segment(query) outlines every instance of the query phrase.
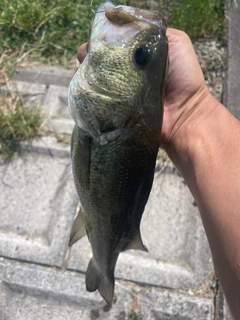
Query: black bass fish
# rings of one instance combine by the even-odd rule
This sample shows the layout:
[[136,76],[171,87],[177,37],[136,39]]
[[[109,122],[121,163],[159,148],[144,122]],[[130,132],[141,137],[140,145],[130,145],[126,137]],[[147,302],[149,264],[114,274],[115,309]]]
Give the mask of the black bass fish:
[[81,209],[73,224],[69,245],[73,244],[86,234],[91,244],[93,256],[89,263],[86,275],[86,289],[91,292],[98,290],[107,303],[112,304],[114,289],[114,272],[116,263],[120,253],[129,249],[137,249],[147,251],[141,240],[140,231],[140,221],[152,186],[155,164],[159,146],[163,112],[163,89],[168,57],[168,41],[166,35],[166,26],[162,17],[158,12],[138,9],[126,6],[114,6],[110,1],[102,4],[96,12],[89,44],[89,52],[70,83],[69,94],[69,110],[76,123],[72,134],[71,153],[73,174],[76,188],[80,199]]

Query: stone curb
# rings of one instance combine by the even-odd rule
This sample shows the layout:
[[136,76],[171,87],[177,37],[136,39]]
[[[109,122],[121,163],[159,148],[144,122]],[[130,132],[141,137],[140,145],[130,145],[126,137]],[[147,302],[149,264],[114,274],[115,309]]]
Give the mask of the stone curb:
[[1,311],[0,309],[1,320],[9,320],[14,319],[23,320],[41,319],[52,320],[79,319],[83,320],[94,319],[119,319],[123,320],[127,319],[162,320],[190,320],[194,319],[203,320],[212,320],[212,303],[207,299],[194,297],[180,293],[172,292],[163,289],[145,288],[127,283],[120,282],[116,281],[116,302],[110,310],[99,296],[98,292],[92,293],[86,292],[84,279],[81,274],[70,272],[63,273],[55,269],[40,267],[33,264],[29,265],[5,261],[1,261],[0,266],[1,296]]
[[74,71],[63,69],[65,68],[54,67],[44,66],[40,66],[42,67],[37,67],[29,69],[24,69],[17,71],[17,72],[14,77],[14,80],[19,81],[24,81],[30,83],[34,83],[43,84],[43,82],[46,86],[53,85],[68,87],[74,73]]

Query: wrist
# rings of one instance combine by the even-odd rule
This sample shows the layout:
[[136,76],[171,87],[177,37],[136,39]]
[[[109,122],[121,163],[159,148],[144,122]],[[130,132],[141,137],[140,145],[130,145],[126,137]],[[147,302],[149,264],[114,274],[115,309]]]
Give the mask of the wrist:
[[[199,157],[201,152],[205,148],[208,137],[210,135],[213,128],[214,121],[219,117],[225,107],[220,104],[210,93],[206,87],[191,99],[189,99],[181,115],[173,128],[169,137],[165,144],[164,148],[169,157],[183,175],[185,170],[189,170],[193,164],[195,156]],[[213,143],[212,139],[211,143]]]

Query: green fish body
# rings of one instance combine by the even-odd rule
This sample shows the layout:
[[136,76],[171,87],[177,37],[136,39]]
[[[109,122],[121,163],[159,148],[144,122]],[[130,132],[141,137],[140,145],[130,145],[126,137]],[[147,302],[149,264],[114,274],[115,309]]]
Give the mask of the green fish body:
[[166,27],[159,13],[154,11],[141,10],[125,6],[116,7],[108,2],[101,5],[95,16],[89,47],[89,52],[71,82],[69,92],[69,110],[76,123],[72,136],[71,155],[74,180],[81,204],[81,209],[73,224],[69,245],[74,243],[86,234],[91,244],[93,256],[89,263],[86,275],[86,289],[91,292],[98,289],[104,299],[111,305],[114,291],[114,271],[119,253],[129,249],[137,249],[148,251],[141,241],[140,230],[140,221],[152,187],[156,157],[158,152],[163,112],[162,99],[168,52],[168,42],[165,34]]

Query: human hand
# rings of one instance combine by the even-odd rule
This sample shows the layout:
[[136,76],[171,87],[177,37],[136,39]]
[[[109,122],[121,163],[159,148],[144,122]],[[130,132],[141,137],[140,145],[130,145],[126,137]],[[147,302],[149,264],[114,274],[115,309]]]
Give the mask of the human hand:
[[160,145],[162,149],[168,150],[175,137],[175,135],[185,122],[189,122],[189,116],[193,113],[194,109],[206,99],[208,99],[210,95],[206,86],[202,72],[192,45],[191,41],[186,33],[172,28],[167,28],[167,35],[169,43],[169,69],[167,79],[164,101],[164,111],[163,122]]
[[88,43],[86,43],[88,42],[84,43],[78,48],[77,57],[80,63],[82,63],[84,59],[87,54],[88,50]]

